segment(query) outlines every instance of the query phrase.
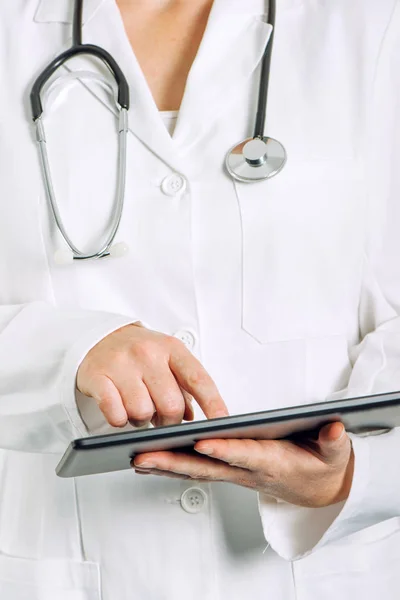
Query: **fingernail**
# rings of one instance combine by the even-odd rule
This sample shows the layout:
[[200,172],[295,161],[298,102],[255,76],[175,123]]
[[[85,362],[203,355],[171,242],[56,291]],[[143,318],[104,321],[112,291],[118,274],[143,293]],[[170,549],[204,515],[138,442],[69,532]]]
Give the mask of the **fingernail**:
[[139,464],[135,464],[135,467],[141,469],[149,469],[156,468],[156,465],[150,462],[146,462]]
[[214,449],[210,447],[203,447],[195,450],[197,451],[197,452],[208,455],[212,455],[214,453]]
[[340,435],[338,439],[337,437],[337,441],[340,441],[342,438],[343,440],[343,438],[346,433],[346,429],[343,427],[341,435]]

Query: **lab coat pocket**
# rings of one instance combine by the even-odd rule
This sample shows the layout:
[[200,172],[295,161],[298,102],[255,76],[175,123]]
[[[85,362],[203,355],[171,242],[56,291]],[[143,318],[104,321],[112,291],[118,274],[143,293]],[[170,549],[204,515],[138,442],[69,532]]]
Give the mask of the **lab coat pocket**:
[[0,554],[0,598],[6,600],[100,600],[99,568],[96,563],[74,561],[62,559],[56,559],[34,560],[21,558]]
[[341,162],[328,159],[288,163],[287,167],[273,179],[255,184],[235,183],[242,221],[242,328],[261,343],[277,342],[347,333],[349,324],[357,312],[362,263],[362,253],[365,230],[365,197],[362,166],[356,160],[348,159]]
[[380,598],[387,600],[397,600],[399,596],[400,582],[400,572],[398,566],[400,562],[400,522],[398,518],[394,518],[361,531],[342,540],[326,546],[303,559],[296,561],[293,565],[293,570],[296,587],[311,590],[310,598],[323,598],[327,600],[335,600],[339,598],[346,598],[360,597],[373,599]]

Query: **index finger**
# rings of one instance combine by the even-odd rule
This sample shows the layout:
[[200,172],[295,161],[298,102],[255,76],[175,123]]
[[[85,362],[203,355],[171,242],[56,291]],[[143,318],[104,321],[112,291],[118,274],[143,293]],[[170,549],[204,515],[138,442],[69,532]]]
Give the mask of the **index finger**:
[[184,347],[172,352],[169,361],[169,366],[179,385],[193,397],[199,405],[208,419],[228,416],[229,412],[213,380],[198,360]]

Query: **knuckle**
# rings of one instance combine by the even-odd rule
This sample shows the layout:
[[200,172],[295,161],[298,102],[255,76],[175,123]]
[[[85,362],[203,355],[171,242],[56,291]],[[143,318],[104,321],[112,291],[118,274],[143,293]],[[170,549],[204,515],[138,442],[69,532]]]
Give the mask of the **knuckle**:
[[115,402],[111,399],[107,397],[103,397],[98,401],[98,405],[105,418],[110,425],[116,427],[122,427],[126,425],[127,421],[127,416],[125,412],[119,407],[115,406]]
[[96,386],[100,388],[104,387],[104,377],[102,371],[97,364],[96,361],[91,360],[88,355],[87,356],[80,365],[77,372],[77,383],[78,389],[84,388],[89,389]]
[[252,460],[247,456],[243,456],[240,460],[236,462],[237,463],[232,465],[247,470],[252,470],[254,471],[259,469],[255,469],[254,461],[250,461]]
[[194,388],[198,387],[206,382],[207,377],[206,379],[204,372],[200,369],[194,369],[188,374],[187,381],[190,387]]
[[136,422],[150,422],[153,416],[154,412],[153,410],[144,408],[142,409],[136,407],[132,407],[127,409],[128,416],[130,420],[132,420]]
[[160,411],[163,416],[173,418],[181,416],[184,411],[183,401],[184,400],[180,401],[174,398],[175,399],[167,399],[167,400]]
[[183,342],[179,339],[173,336],[167,336],[166,338],[166,342],[167,342],[170,349],[178,351],[186,351],[186,348]]
[[109,363],[114,364],[122,364],[126,362],[128,358],[128,351],[126,347],[121,346],[113,348],[109,353],[105,354],[103,360],[105,364]]
[[127,423],[127,419],[122,417],[123,416],[109,416],[107,420],[110,425],[114,427],[120,428],[124,427]]
[[122,348],[113,348],[99,354],[81,365],[82,373],[87,380],[94,381],[104,384],[106,384],[106,379],[114,373],[115,373],[115,367],[119,368],[126,365],[128,356],[126,349]]
[[100,396],[97,400],[98,405],[100,409],[103,413],[112,414],[113,410],[113,401],[109,398],[106,396]]
[[146,362],[154,362],[160,354],[160,344],[155,342],[151,339],[145,339],[137,343],[132,346],[132,352],[135,356],[142,360]]
[[121,411],[114,411],[109,403],[101,402],[99,406],[105,418],[110,425],[114,427],[122,427],[126,425],[127,421],[127,416]]

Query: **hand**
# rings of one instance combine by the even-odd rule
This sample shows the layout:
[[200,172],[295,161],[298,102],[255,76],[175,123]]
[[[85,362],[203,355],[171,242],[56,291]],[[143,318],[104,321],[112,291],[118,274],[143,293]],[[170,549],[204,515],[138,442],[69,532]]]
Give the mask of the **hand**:
[[211,481],[224,481],[249,488],[295,505],[314,508],[327,506],[347,499],[351,489],[354,465],[354,458],[350,440],[341,423],[333,423],[322,428],[316,440],[305,438],[301,441],[208,440],[199,442],[195,445],[195,449],[200,456],[169,452],[156,452],[135,456],[134,467],[137,473],[150,473],[187,479]]
[[123,427],[129,421],[136,426],[143,426],[151,422],[155,425],[167,425],[180,423],[183,419],[192,420],[194,415],[191,400],[192,395],[199,404],[207,418],[214,418],[228,415],[227,409],[212,379],[201,365],[179,339],[146,329],[139,323],[126,326],[110,334],[89,351],[79,368],[77,376],[77,389],[85,395],[95,399],[109,424],[115,427]]

